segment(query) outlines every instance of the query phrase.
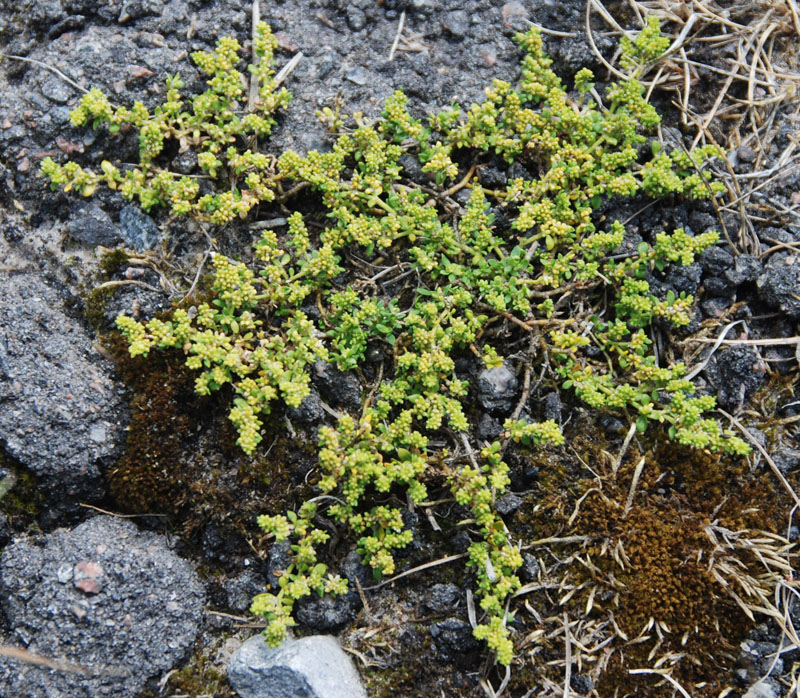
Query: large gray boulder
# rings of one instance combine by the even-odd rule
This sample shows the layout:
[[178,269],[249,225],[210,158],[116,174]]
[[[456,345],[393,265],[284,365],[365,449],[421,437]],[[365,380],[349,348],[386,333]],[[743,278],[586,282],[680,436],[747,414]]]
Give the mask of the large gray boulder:
[[61,668],[55,669],[13,658],[0,656],[0,694],[4,697],[57,698],[136,698],[151,679],[156,679],[177,665],[190,652],[199,633],[204,611],[204,591],[197,575],[189,563],[175,555],[162,535],[140,531],[129,521],[109,516],[97,516],[71,530],[59,529],[39,540],[21,536],[11,542],[0,558],[0,600],[10,628],[6,642]]
[[289,639],[277,648],[269,648],[261,635],[257,635],[244,642],[231,658],[228,667],[228,680],[240,698],[366,698],[366,693],[351,659],[341,648],[335,639],[329,636],[310,636],[297,640]]
[[8,453],[38,477],[48,496],[50,506],[59,507],[66,501],[90,501],[99,499],[105,492],[100,470],[115,460],[124,437],[127,407],[112,377],[112,365],[98,354],[81,323],[65,314],[60,296],[35,273],[0,275],[0,436]]

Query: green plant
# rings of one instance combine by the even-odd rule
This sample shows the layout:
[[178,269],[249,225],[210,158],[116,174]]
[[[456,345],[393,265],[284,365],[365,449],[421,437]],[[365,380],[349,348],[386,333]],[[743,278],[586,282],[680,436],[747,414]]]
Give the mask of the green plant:
[[[142,165],[125,173],[104,162],[104,178],[73,165],[44,161],[42,170],[53,182],[89,195],[100,181],[149,207],[157,205],[213,223],[226,223],[272,197],[278,180],[316,190],[329,224],[311,236],[300,213],[291,214],[283,243],[274,231],[266,231],[256,243],[253,267],[214,255],[213,303],[144,323],[122,316],[117,321],[133,356],[166,347],[184,351],[203,394],[231,383],[235,396],[230,415],[245,453],[253,453],[261,438],[262,418],[277,397],[296,407],[309,392],[309,363],[328,359],[344,370],[360,366],[371,343],[388,349],[392,360],[376,393],[355,416],[347,414],[319,430],[319,489],[330,502],[325,514],[358,536],[358,550],[378,577],[395,572],[394,552],[411,542],[400,508],[377,500],[394,492],[423,503],[431,481],[446,482],[457,502],[470,510],[480,535],[468,552],[484,616],[475,631],[506,665],[513,659],[513,641],[507,624],[521,556],[494,503],[510,484],[500,440],[454,460],[430,443],[433,432],[469,444],[468,382],[456,371],[456,357],[475,355],[489,368],[503,364],[496,328],[504,322],[545,350],[562,385],[592,408],[625,416],[643,430],[653,421],[667,424],[669,436],[697,448],[745,454],[749,447],[703,414],[714,406],[713,397],[697,397],[681,363],[660,367],[645,329],[656,323],[687,325],[694,299],[684,294],[655,295],[646,278],[688,263],[718,240],[716,235],[657,232],[628,254],[618,254],[627,230],[620,221],[600,222],[595,209],[613,197],[685,195],[695,198],[714,196],[721,188],[704,171],[705,162],[720,153],[709,146],[669,154],[647,146],[646,132],[660,122],[638,79],[667,46],[653,19],[636,39],[622,42],[622,63],[630,77],[607,87],[603,107],[593,92],[591,71],[579,71],[571,94],[552,70],[536,30],[516,37],[524,53],[520,87],[496,79],[483,103],[462,111],[456,104],[423,122],[412,117],[400,91],[388,98],[381,120],[345,128],[348,119],[328,109],[321,116],[340,131],[330,152],[284,153],[277,159],[229,145],[247,133],[267,134],[272,112],[289,98],[276,92],[268,65],[273,39],[263,26],[256,47],[263,113],[257,119],[237,116],[236,42],[221,39],[215,54],[195,54],[195,63],[211,77],[209,91],[192,100],[192,112],[181,112],[176,79],[170,81],[166,104],[150,115],[141,107],[114,109],[96,92],[80,104],[74,122],[131,123],[141,131]],[[342,593],[346,585],[318,561],[316,549],[329,535],[314,525],[317,504],[304,504],[297,513],[261,517],[259,525],[278,540],[292,539],[293,559],[275,591],[257,596],[252,611],[269,618],[268,641],[276,645],[290,625],[293,602],[311,593]],[[342,261],[354,247],[366,256],[390,251],[418,281],[408,302],[378,297],[369,283],[338,289],[337,277],[354,273]],[[226,181],[224,193],[197,198],[196,181],[175,176],[153,164],[168,136],[198,150],[198,166],[210,177]],[[522,165],[539,176],[512,178],[504,190],[488,190],[465,180],[442,193],[442,187],[487,158],[487,153]],[[509,419],[504,437],[540,448],[564,443],[558,425]],[[416,156],[435,189],[404,178],[399,161],[403,153]],[[461,208],[448,196],[462,186],[471,187],[469,201]],[[312,298],[320,312],[314,321],[300,308]],[[495,210],[511,220],[510,229],[493,227]]]
[[[146,211],[156,206],[169,207],[174,216],[188,215],[220,225],[247,214],[257,204],[274,200],[275,175],[273,159],[255,150],[242,148],[246,139],[268,136],[275,122],[272,114],[289,103],[290,97],[286,88],[278,89],[273,77],[272,58],[277,43],[267,24],[259,23],[252,49],[256,58],[249,68],[258,81],[258,97],[251,110],[242,115],[237,103],[244,91],[242,74],[235,68],[241,47],[236,39],[225,37],[219,40],[214,53],[194,52],[192,60],[207,77],[209,89],[185,103],[179,92],[184,85],[179,75],[168,76],[166,101],[151,112],[139,101],[130,108],[112,105],[107,96],[98,89],[89,90],[70,116],[74,127],[91,123],[94,129],[105,123],[112,134],[129,125],[139,129],[139,166],[120,168],[108,161],[101,162],[101,173],[85,169],[71,161],[61,166],[50,158],[42,160],[41,171],[53,184],[89,197],[102,182],[129,200],[136,198]],[[220,188],[220,192],[201,195],[198,177],[180,176],[156,164],[171,139],[177,143],[181,152],[194,151],[204,176],[216,181],[224,175],[230,186]]]

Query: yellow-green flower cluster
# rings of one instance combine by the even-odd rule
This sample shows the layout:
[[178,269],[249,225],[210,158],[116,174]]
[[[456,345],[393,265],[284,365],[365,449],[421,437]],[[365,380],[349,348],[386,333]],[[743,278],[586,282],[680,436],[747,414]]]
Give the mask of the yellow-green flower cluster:
[[264,633],[269,646],[276,647],[285,639],[287,630],[296,624],[291,615],[295,601],[312,593],[339,595],[347,593],[347,582],[337,575],[329,574],[326,565],[317,562],[316,547],[325,543],[330,538],[327,533],[313,526],[312,521],[318,510],[315,502],[305,502],[297,513],[290,511],[284,516],[260,516],[257,523],[265,532],[275,535],[276,542],[291,538],[296,539],[294,559],[287,569],[279,572],[278,589],[273,593],[260,594],[254,598],[250,609],[253,614],[264,616],[270,621]]
[[[234,38],[222,37],[213,53],[195,52],[191,57],[200,70],[208,76],[209,90],[192,98],[190,108],[186,108],[179,94],[184,84],[178,75],[168,76],[166,101],[151,114],[139,101],[132,108],[113,106],[106,95],[94,88],[83,96],[70,118],[75,127],[92,122],[94,129],[105,123],[111,133],[116,133],[123,124],[130,124],[139,129],[140,164],[126,169],[124,177],[112,163],[102,163],[103,177],[69,162],[61,166],[48,158],[42,164],[42,174],[66,191],[74,188],[87,196],[93,193],[101,180],[130,200],[137,198],[145,211],[157,205],[169,207],[173,215],[189,216],[218,225],[224,225],[239,217],[245,217],[255,205],[275,199],[273,161],[261,155],[239,156],[239,148],[230,147],[232,143],[241,142],[251,134],[268,135],[274,124],[274,113],[288,104],[290,97],[285,88],[278,90],[273,78],[272,57],[275,41],[268,26],[262,23],[258,26],[255,47],[260,60],[254,71],[258,78],[260,99],[256,111],[241,115],[242,108],[238,101],[243,93],[243,76],[236,68],[240,46]],[[199,187],[197,182],[164,169],[169,163],[159,163],[169,141],[174,141],[182,152],[191,147],[199,150],[197,158],[200,169],[213,179],[225,178],[219,194],[208,194],[198,199]]]
[[642,31],[632,41],[626,34],[621,38],[620,43],[621,56],[620,61],[623,68],[628,69],[640,68],[659,59],[669,47],[670,43],[669,38],[661,34],[659,19],[654,15],[650,15]]

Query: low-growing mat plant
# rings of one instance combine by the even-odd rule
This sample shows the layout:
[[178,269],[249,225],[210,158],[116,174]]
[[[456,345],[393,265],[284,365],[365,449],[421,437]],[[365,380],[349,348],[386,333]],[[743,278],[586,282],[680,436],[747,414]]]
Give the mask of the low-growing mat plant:
[[[509,626],[522,556],[494,503],[509,488],[509,469],[502,457],[509,440],[540,448],[559,446],[565,440],[556,422],[521,419],[522,405],[505,422],[500,440],[473,447],[470,441],[470,384],[456,368],[458,357],[479,357],[487,369],[503,365],[498,325],[530,337],[531,361],[550,362],[550,377],[592,409],[623,417],[643,432],[655,422],[679,443],[714,452],[745,454],[750,448],[705,414],[716,405],[713,396],[697,395],[682,363],[661,364],[648,329],[689,324],[694,298],[684,293],[655,294],[648,280],[693,260],[718,241],[715,233],[651,230],[634,249],[625,249],[626,224],[596,212],[610,201],[632,197],[714,197],[723,188],[706,173],[705,163],[722,154],[712,145],[668,152],[649,135],[661,118],[645,97],[641,77],[669,45],[653,17],[637,37],[621,42],[621,64],[629,77],[607,85],[601,98],[587,69],[578,72],[570,90],[553,71],[536,28],[515,37],[523,53],[519,85],[495,79],[482,102],[465,108],[454,105],[423,120],[412,117],[403,92],[391,94],[378,121],[350,120],[327,108],[319,116],[338,131],[329,152],[264,154],[253,143],[270,132],[277,110],[286,106],[290,95],[276,85],[271,67],[275,40],[267,26],[260,23],[253,46],[260,97],[252,111],[245,110],[236,39],[221,38],[214,53],[193,53],[192,59],[209,80],[206,92],[184,100],[179,77],[168,77],[166,102],[151,112],[141,104],[117,108],[98,90],[89,91],[72,115],[73,125],[106,126],[112,133],[128,123],[140,131],[140,163],[132,167],[103,162],[99,172],[46,158],[41,171],[53,184],[88,196],[104,184],[149,210],[159,207],[215,225],[231,225],[272,201],[298,185],[316,192],[325,224],[318,233],[299,210],[289,215],[284,232],[265,230],[255,242],[252,265],[214,254],[212,300],[143,323],[124,315],[116,319],[132,357],[163,349],[181,350],[203,396],[228,385],[234,396],[229,416],[246,455],[259,448],[264,418],[278,401],[295,408],[310,394],[310,368],[324,360],[344,371],[361,367],[375,348],[385,355],[380,383],[359,410],[319,429],[317,497],[293,511],[260,517],[257,524],[277,541],[290,541],[292,558],[277,587],[253,599],[252,611],[267,618],[266,640],[273,646],[284,640],[296,601],[311,594],[344,594],[348,583],[328,570],[317,551],[330,537],[316,522],[323,514],[356,536],[358,552],[379,578],[396,573],[395,553],[413,539],[391,492],[416,504],[426,502],[429,483],[446,481],[457,503],[469,510],[476,535],[466,562],[474,571],[480,610],[474,637],[485,640],[501,665],[510,665],[515,649]],[[380,293],[376,284],[345,284],[354,277],[346,261],[348,252],[399,260],[396,269],[412,281],[411,293],[399,298]],[[175,174],[164,166],[168,142],[197,152],[198,172],[217,187],[202,196],[198,178]],[[502,189],[485,189],[469,173],[491,161],[522,165]],[[415,157],[428,180],[410,177],[401,162]],[[432,435],[453,441],[453,454],[433,445]],[[452,198],[461,188],[469,191],[468,200]],[[510,225],[494,225],[499,213]]]

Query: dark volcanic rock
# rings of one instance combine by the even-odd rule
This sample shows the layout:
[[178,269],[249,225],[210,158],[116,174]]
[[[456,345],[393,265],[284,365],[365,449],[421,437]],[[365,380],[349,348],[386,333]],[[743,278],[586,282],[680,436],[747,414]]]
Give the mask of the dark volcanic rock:
[[120,225],[124,239],[128,246],[140,251],[153,249],[160,241],[161,233],[158,227],[151,217],[142,211],[138,206],[128,205],[120,213]]
[[458,618],[449,618],[431,625],[430,632],[438,650],[439,655],[446,661],[453,661],[479,649],[480,644],[473,636],[471,626],[466,622]]
[[340,596],[327,595],[320,598],[314,594],[300,599],[295,606],[297,619],[302,623],[316,630],[323,632],[337,632],[353,621],[360,605],[360,599],[354,591]]
[[145,687],[149,679],[158,677],[181,661],[194,644],[204,612],[204,591],[191,565],[171,552],[163,535],[140,531],[126,519],[99,515],[72,530],[58,529],[40,541],[22,537],[13,540],[0,559],[0,598],[11,632],[11,642],[34,653],[84,667],[88,673],[56,672],[32,664],[6,659],[0,663],[0,683],[6,696],[46,696],[50,698],[135,698]]
[[225,581],[224,588],[227,597],[227,601],[229,608],[238,613],[244,613],[249,609],[253,598],[257,595],[265,592],[267,583],[265,576],[252,569],[246,569],[238,575]]
[[47,491],[52,506],[57,509],[69,501],[98,499],[105,493],[100,470],[115,459],[124,436],[124,422],[127,414],[122,400],[111,378],[111,366],[96,352],[81,325],[64,314],[58,295],[36,275],[0,276],[0,317],[4,318],[0,331],[0,436],[9,454],[37,475]]
[[766,374],[766,368],[756,352],[751,348],[735,346],[715,354],[706,371],[717,391],[717,399],[720,406],[728,410],[737,410],[743,403],[762,383]]
[[346,373],[338,370],[334,365],[323,361],[317,361],[314,365],[311,374],[312,381],[322,396],[336,406],[355,408],[361,407],[361,388],[357,377],[351,372]]
[[92,246],[101,245],[109,247],[116,245],[122,240],[119,227],[115,225],[108,214],[94,203],[89,203],[74,207],[68,226],[68,231],[73,238]]
[[800,287],[800,256],[793,253],[777,252],[770,257],[762,274],[757,278],[757,287],[760,298],[768,305],[795,319],[800,318],[800,295],[798,291]]
[[464,591],[454,584],[450,583],[446,584],[435,584],[428,589],[425,595],[423,602],[424,606],[435,613],[442,613],[454,609],[464,596]]
[[518,386],[518,380],[513,370],[505,365],[483,370],[478,376],[478,399],[482,407],[490,412],[507,413],[512,409]]

